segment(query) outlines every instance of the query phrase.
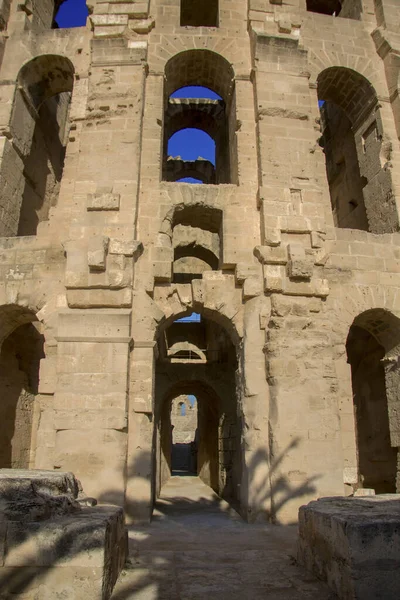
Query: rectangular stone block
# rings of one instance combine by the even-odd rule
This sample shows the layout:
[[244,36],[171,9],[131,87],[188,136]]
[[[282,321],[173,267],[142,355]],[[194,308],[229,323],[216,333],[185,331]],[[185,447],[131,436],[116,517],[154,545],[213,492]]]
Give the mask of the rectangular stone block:
[[113,312],[107,311],[103,312],[85,311],[79,311],[75,310],[72,312],[60,312],[58,324],[58,337],[63,338],[83,340],[85,338],[106,338],[122,338],[129,337],[130,333],[130,315],[131,311],[125,310],[120,310]]
[[323,498],[300,508],[299,515],[299,530],[298,557],[299,563],[327,582],[340,599],[365,600],[374,600],[381,598],[387,600],[397,600],[400,596],[400,495],[384,494],[378,496],[355,498]]
[[108,192],[109,193],[102,193],[88,194],[87,199],[87,211],[115,211],[119,210],[120,204],[120,194]]

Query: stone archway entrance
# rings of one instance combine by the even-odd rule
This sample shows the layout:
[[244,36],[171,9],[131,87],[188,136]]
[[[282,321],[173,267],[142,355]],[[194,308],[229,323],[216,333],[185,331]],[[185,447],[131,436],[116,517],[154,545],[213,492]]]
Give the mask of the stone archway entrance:
[[[192,449],[195,454],[195,474],[218,494],[234,506],[239,507],[242,470],[242,447],[240,403],[236,387],[236,376],[237,366],[236,347],[225,328],[207,315],[196,322],[176,320],[166,326],[159,338],[159,356],[156,367],[155,413],[154,484],[156,497],[160,494],[161,489],[171,477],[172,470],[173,434],[172,426],[176,400],[182,397],[194,396],[196,398],[197,428],[192,444]],[[186,352],[170,353],[178,344],[180,349],[185,344]]]
[[40,360],[44,357],[44,339],[38,328],[35,314],[30,310],[14,305],[0,306],[0,468],[11,468],[28,469],[33,463],[33,457],[32,438],[35,434],[34,428],[35,398],[38,393]]
[[399,374],[400,320],[390,312],[382,309],[373,309],[359,315],[354,321],[350,329],[346,344],[348,361],[351,365],[354,409],[355,413],[358,462],[359,487],[372,488],[377,493],[394,493],[399,490],[399,456],[398,449],[400,445],[399,432]]

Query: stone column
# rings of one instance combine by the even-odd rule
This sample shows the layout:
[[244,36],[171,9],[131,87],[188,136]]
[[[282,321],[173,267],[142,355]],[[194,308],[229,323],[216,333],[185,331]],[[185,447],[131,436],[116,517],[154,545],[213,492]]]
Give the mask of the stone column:
[[126,515],[128,522],[150,522],[153,507],[154,495],[155,464],[153,446],[154,427],[153,410],[155,361],[154,352],[156,342],[151,341],[135,341],[134,346],[130,359],[130,377],[128,411],[128,433],[127,474],[125,504]]
[[58,377],[54,403],[54,427],[56,431],[55,467],[67,471],[72,471],[80,479],[87,494],[97,497],[100,501],[123,505],[125,480],[127,433],[127,393],[129,348],[131,343],[130,330],[130,310],[72,310],[59,313],[57,367]]
[[241,488],[241,502],[243,515],[251,522],[257,519],[268,519],[271,515],[271,470],[269,446],[269,418],[270,408],[269,387],[266,379],[265,358],[263,350],[265,341],[264,325],[261,315],[270,315],[270,300],[264,297],[258,297],[248,301],[245,306],[244,329],[244,392],[242,401],[243,421],[243,451],[244,455]]
[[394,350],[390,351],[383,359],[385,371],[385,378],[387,401],[388,405],[389,423],[391,446],[397,449],[397,467],[396,490],[400,494],[400,346],[397,346]]

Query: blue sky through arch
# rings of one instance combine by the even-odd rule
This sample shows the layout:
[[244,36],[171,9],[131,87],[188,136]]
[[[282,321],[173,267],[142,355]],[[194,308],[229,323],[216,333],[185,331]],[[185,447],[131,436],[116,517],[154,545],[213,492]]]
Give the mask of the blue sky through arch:
[[216,100],[221,100],[220,96],[212,90],[206,87],[202,86],[185,86],[180,88],[171,94],[170,98],[196,98]]
[[58,10],[55,20],[60,28],[65,28],[85,26],[88,14],[88,10],[86,4],[86,0],[65,0]]
[[201,315],[198,313],[193,312],[193,313],[180,318],[175,321],[177,323],[182,323],[193,322],[200,323],[201,321]]
[[199,184],[203,184],[203,182],[201,180],[190,177],[185,177],[187,178],[183,178],[176,181],[182,183]]
[[[201,130],[193,128],[187,128],[175,133],[170,139],[168,143],[168,155],[173,156],[181,156],[183,160],[195,160],[199,157],[209,160],[215,167],[215,154],[216,152],[214,140],[207,134]],[[203,86],[184,86],[175,91],[170,97],[174,99],[184,98],[221,100],[220,96],[212,90]],[[203,182],[193,178],[186,178],[181,182],[198,184]]]
[[179,156],[184,160],[189,161],[193,161],[200,157],[208,160],[215,166],[215,142],[208,134],[201,130],[194,128],[186,128],[175,133],[168,141],[168,155],[175,157]]

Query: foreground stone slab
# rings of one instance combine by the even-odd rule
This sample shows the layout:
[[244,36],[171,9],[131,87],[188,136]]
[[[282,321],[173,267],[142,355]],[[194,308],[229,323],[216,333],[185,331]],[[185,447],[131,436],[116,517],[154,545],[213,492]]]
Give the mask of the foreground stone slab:
[[79,483],[72,473],[45,471],[23,471],[4,469],[0,471],[0,580],[1,598],[23,597],[29,600],[60,598],[67,600],[108,600],[127,557],[127,538],[122,508],[107,505],[97,506],[86,506],[90,502],[84,497]]
[[323,498],[300,508],[299,517],[299,529],[298,562],[320,578],[326,580],[331,588],[340,598],[348,600],[375,600],[381,598],[387,600],[398,600],[400,596],[400,494],[386,494],[373,497],[347,498]]

